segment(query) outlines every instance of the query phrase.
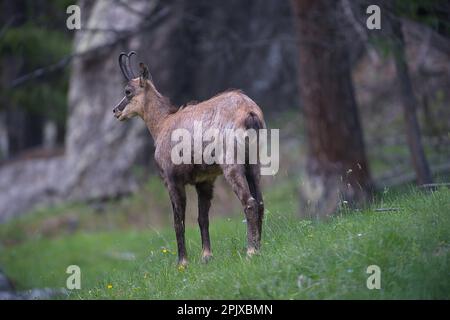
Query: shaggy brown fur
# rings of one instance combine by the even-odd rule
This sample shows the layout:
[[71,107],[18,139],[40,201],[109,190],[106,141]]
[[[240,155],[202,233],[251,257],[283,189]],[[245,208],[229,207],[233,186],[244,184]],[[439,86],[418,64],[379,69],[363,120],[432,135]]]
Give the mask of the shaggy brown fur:
[[114,109],[114,115],[122,121],[137,115],[144,120],[155,142],[155,160],[161,176],[168,190],[173,208],[175,229],[178,248],[178,262],[182,265],[187,265],[187,258],[184,235],[185,229],[185,211],[186,203],[185,184],[193,184],[197,190],[199,211],[198,221],[200,229],[202,242],[202,259],[207,262],[212,256],[211,251],[209,232],[209,220],[208,215],[213,195],[213,185],[217,176],[223,174],[242,204],[245,213],[247,224],[247,237],[248,241],[247,252],[249,256],[257,252],[260,246],[264,210],[263,199],[260,187],[260,163],[254,164],[194,164],[185,164],[175,165],[171,158],[171,150],[176,143],[171,141],[172,130],[183,128],[193,133],[194,121],[201,121],[204,131],[212,127],[222,131],[226,129],[256,129],[265,128],[262,112],[255,102],[238,89],[221,93],[208,100],[181,108],[174,108],[157,90],[151,80],[142,77],[129,80],[125,88],[126,95]]

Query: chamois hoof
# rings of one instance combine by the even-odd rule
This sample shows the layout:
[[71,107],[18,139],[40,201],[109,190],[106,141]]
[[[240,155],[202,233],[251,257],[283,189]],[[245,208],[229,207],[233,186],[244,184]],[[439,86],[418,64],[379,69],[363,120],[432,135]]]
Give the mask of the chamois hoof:
[[250,247],[252,248],[248,248],[247,251],[247,257],[250,258],[253,256],[257,255],[259,254],[259,250],[255,249],[257,248]]
[[213,258],[212,254],[206,254],[208,255],[203,255],[201,261],[202,259],[202,263],[206,264],[210,262]]
[[187,269],[188,263],[187,259],[183,258],[183,259],[178,261],[177,268],[179,271],[183,271],[186,267]]

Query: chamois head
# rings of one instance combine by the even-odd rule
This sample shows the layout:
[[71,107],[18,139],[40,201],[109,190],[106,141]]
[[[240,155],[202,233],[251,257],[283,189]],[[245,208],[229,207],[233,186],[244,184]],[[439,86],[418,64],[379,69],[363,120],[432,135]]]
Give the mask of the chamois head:
[[145,98],[145,92],[149,85],[148,81],[149,75],[149,71],[147,66],[141,62],[139,65],[141,70],[139,77],[136,77],[131,67],[130,58],[136,53],[132,51],[127,54],[123,53],[119,54],[119,65],[122,72],[127,81],[125,88],[125,95],[124,97],[113,110],[114,116],[121,121],[131,118],[137,115],[143,117]]

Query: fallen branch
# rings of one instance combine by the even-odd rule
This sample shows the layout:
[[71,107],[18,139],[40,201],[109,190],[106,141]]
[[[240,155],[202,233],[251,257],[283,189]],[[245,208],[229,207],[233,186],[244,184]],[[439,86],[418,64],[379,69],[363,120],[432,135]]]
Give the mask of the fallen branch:
[[373,211],[380,212],[396,211],[398,211],[400,210],[400,208],[377,208]]
[[427,184],[424,184],[419,187],[423,188],[432,188],[444,186],[450,187],[450,183],[431,183]]
[[[376,182],[376,188],[381,190],[385,187],[391,187],[413,182],[416,180],[416,176],[414,172],[410,172],[402,175],[388,175],[387,177],[379,179],[379,182]],[[445,163],[435,166],[431,166],[431,170],[433,175],[445,174],[450,173],[450,163]]]

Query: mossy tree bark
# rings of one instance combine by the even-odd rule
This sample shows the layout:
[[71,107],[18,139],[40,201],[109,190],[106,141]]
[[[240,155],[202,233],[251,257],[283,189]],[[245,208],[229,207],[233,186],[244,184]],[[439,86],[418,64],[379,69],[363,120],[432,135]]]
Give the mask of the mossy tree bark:
[[360,202],[366,199],[370,193],[372,186],[365,150],[357,106],[354,95],[349,58],[346,43],[339,30],[337,1],[311,0],[293,0],[292,3],[295,14],[299,47],[300,96],[304,113],[308,143],[308,158],[306,172],[300,189],[301,205],[301,215],[305,217],[325,217],[334,213],[342,201],[346,201],[350,204]]

